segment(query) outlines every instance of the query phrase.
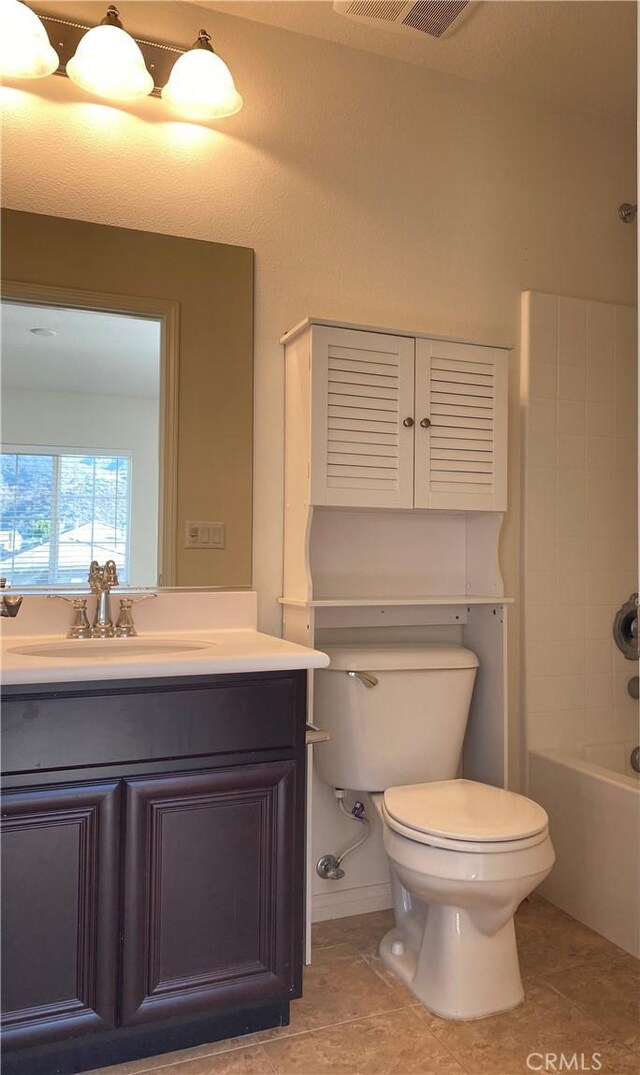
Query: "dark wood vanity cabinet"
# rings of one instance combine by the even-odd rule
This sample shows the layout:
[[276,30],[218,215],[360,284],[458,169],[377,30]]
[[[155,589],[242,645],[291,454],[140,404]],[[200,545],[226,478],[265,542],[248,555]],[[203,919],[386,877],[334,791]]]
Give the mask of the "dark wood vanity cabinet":
[[5,1049],[55,1040],[61,1034],[79,1034],[116,1026],[120,813],[120,790],[116,780],[102,783],[6,792],[2,805],[2,983],[3,1045]]
[[2,945],[3,1073],[68,1074],[288,1022],[289,999],[300,995],[302,969],[306,671],[186,679],[6,688],[3,696]]

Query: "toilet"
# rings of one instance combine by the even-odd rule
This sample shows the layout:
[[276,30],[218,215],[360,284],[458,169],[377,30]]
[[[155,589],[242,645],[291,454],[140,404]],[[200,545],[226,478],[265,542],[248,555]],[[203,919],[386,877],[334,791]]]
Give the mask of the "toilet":
[[387,968],[431,1011],[446,1019],[473,1020],[513,1008],[523,1000],[513,918],[518,905],[549,874],[555,859],[545,811],[536,803],[513,792],[459,777],[463,744],[478,662],[475,653],[461,646],[433,643],[421,645],[354,645],[324,648],[330,657],[330,666],[315,673],[315,720],[330,732],[330,740],[315,747],[320,777],[332,787],[369,793],[382,824],[384,846],[390,865],[395,925],[380,941],[379,956]]

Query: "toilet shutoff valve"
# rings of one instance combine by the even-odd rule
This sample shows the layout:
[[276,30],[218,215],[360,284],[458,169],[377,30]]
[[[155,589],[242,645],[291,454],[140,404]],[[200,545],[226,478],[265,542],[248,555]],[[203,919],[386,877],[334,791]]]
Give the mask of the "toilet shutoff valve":
[[360,801],[356,801],[352,808],[351,812],[353,816],[359,820],[361,820],[365,813],[365,805]]

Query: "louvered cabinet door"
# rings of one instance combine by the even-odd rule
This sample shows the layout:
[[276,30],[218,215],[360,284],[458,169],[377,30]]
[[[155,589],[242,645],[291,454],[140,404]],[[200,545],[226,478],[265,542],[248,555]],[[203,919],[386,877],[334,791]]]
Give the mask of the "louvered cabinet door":
[[489,347],[421,339],[416,341],[415,507],[453,510],[502,511],[506,508],[507,352]]
[[367,507],[412,508],[413,502],[413,427],[402,425],[405,419],[413,420],[414,340],[406,337],[329,327],[315,326],[312,337],[312,449],[311,502],[317,505]]

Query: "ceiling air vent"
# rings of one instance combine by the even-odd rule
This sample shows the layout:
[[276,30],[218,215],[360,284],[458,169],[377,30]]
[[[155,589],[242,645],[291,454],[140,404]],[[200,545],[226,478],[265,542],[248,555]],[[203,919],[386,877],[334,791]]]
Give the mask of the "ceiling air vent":
[[468,4],[469,0],[419,0],[419,2],[407,3],[400,0],[334,0],[333,7],[338,13],[369,24],[401,30],[418,31],[439,39],[452,25]]

